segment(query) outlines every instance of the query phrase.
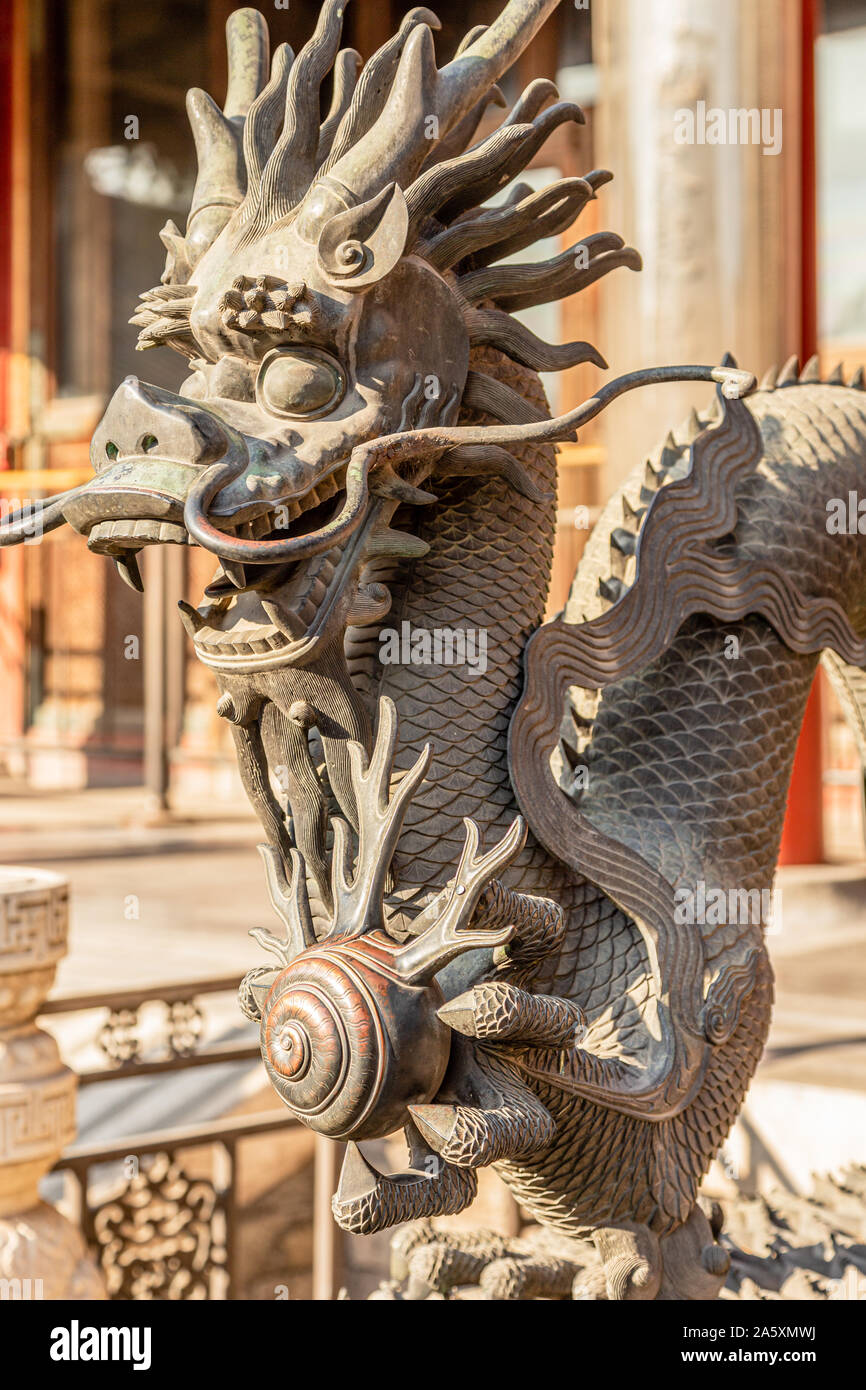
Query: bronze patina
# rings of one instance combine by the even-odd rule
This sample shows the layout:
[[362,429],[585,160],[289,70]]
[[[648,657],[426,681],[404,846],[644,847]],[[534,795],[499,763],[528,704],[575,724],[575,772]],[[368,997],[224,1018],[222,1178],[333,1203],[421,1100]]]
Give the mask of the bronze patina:
[[[724,1280],[728,1259],[697,1202],[698,1185],[737,1115],[767,1036],[773,987],[760,914],[728,908],[771,888],[796,740],[820,653],[853,701],[866,655],[866,554],[859,536],[830,534],[826,502],[863,484],[866,417],[862,384],[789,365],[757,385],[734,365],[653,368],[607,383],[581,408],[551,420],[538,373],[602,360],[591,344],[542,342],[513,313],[578,292],[618,266],[639,270],[639,256],[613,233],[595,233],[550,260],[515,263],[512,255],[568,228],[611,175],[597,170],[535,192],[518,177],[556,126],[584,118],[548,81],[533,81],[491,136],[474,138],[501,78],[557,2],[513,0],[437,68],[431,11],[418,7],[367,64],[339,45],[345,0],[325,0],[315,32],[298,54],[270,50],[262,16],[240,9],[228,23],[231,76],[224,110],[199,90],[188,98],[200,169],[185,233],[168,223],[166,272],[135,314],[142,348],[170,347],[190,361],[179,395],[126,379],[92,439],[93,481],[43,506],[43,527],[67,521],[138,586],[136,555],[145,544],[196,542],[220,560],[200,605],[181,608],[198,657],[215,672],[245,786],[267,837],[262,856],[282,934],[255,933],[277,962],[252,969],[240,990],[274,1088],[305,1125],[349,1145],[334,1217],[355,1234],[460,1210],[473,1201],[478,1167],[492,1164],[554,1240],[594,1242],[602,1297],[713,1298]],[[591,537],[563,615],[543,624],[555,526],[556,446],[627,390],[663,380],[715,381],[713,408],[690,419],[614,494]],[[419,1289],[481,1283],[494,1297],[592,1295],[592,1278],[558,1248],[433,1231],[400,1238]],[[484,631],[486,668],[436,659],[380,661],[380,638],[389,626],[412,633]],[[356,1143],[404,1129],[411,1155],[405,1173],[381,1175]],[[332,72],[330,108],[320,114],[320,86]]]

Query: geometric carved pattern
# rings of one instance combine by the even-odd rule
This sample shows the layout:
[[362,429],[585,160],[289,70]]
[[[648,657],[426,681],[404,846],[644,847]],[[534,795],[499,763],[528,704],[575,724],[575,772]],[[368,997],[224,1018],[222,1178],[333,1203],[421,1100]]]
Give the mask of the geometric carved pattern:
[[[101,1029],[96,1042],[107,1059],[118,1066],[141,1061],[141,1039],[136,1035],[140,1022],[138,1009],[111,1009]],[[187,1056],[195,1052],[204,1030],[203,1012],[193,1000],[166,1001],[165,1044],[173,1057]]]
[[43,1085],[31,1082],[14,1088],[0,1088],[0,1166],[44,1157],[49,1162],[59,1156],[62,1149],[75,1138],[75,1096],[76,1084],[74,1074],[65,1070]]
[[[8,971],[27,970],[59,960],[65,952],[68,921],[68,890],[66,884],[56,875],[41,872],[37,875],[17,870],[5,870],[0,878],[0,969],[4,974]],[[10,886],[7,890],[4,883],[10,880]]]

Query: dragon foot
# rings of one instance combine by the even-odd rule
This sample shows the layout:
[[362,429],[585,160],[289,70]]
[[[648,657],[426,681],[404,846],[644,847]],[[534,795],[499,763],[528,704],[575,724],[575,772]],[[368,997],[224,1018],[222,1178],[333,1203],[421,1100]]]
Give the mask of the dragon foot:
[[473,1171],[456,1167],[433,1156],[429,1172],[414,1168],[406,1172],[389,1176],[382,1175],[366,1160],[357,1144],[348,1143],[337,1192],[331,1202],[335,1220],[342,1230],[353,1235],[370,1235],[395,1225],[436,1214],[454,1214],[466,1208],[476,1196],[477,1179]]
[[512,1238],[488,1230],[446,1231],[428,1220],[403,1229],[394,1235],[391,1246],[391,1280],[371,1297],[414,1301],[439,1298],[505,1301],[548,1300],[606,1301],[664,1300],[715,1300],[724,1284],[731,1260],[726,1249],[715,1241],[720,1223],[711,1224],[697,1205],[680,1228],[659,1238],[647,1226],[633,1223],[597,1227],[588,1238],[579,1240],[538,1226]]
[[536,1299],[569,1300],[574,1284],[583,1267],[581,1261],[596,1258],[590,1243],[571,1242],[572,1249],[554,1250],[549,1233],[539,1229],[526,1237],[504,1237],[490,1230],[449,1231],[440,1229],[428,1220],[397,1232],[391,1243],[391,1283],[384,1285],[372,1298],[394,1298],[415,1301],[440,1298],[521,1301]]
[[505,1067],[493,1068],[485,1057],[474,1069],[479,1082],[472,1088],[482,1105],[449,1104],[413,1105],[408,1107],[415,1124],[423,1137],[445,1162],[463,1168],[476,1168],[502,1160],[529,1156],[548,1145],[554,1136],[554,1122],[548,1111],[529,1089],[509,1075]]

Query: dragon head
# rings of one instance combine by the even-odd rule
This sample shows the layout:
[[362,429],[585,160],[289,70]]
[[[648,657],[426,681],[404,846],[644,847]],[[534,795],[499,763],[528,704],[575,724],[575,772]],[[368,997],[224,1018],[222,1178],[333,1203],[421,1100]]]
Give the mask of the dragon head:
[[[145,292],[135,317],[141,349],[171,348],[188,358],[190,373],[176,395],[129,377],[118,387],[92,440],[93,480],[61,503],[63,516],[139,588],[136,554],[145,544],[195,542],[220,557],[220,568],[200,607],[181,606],[200,659],[223,673],[305,666],[351,626],[380,620],[391,604],[387,578],[397,561],[427,549],[411,528],[411,509],[434,503],[427,479],[456,474],[502,475],[531,496],[535,487],[517,459],[502,449],[462,444],[455,426],[462,407],[512,426],[542,418],[514,390],[471,367],[473,349],[494,347],[536,371],[601,358],[586,342],[554,347],[535,337],[509,311],[560,297],[637,258],[615,235],[598,233],[548,262],[498,264],[501,258],[568,227],[608,174],[566,179],[539,193],[520,183],[501,207],[480,206],[524,168],[555,126],[584,117],[546,81],[534,81],[492,136],[473,145],[474,132],[489,103],[502,100],[495,84],[558,0],[511,0],[490,28],[472,32],[449,65],[435,66],[432,12],[416,8],[362,70],[356,52],[339,48],[345,0],[325,0],[314,34],[296,57],[282,45],[270,61],[267,28],[257,10],[239,10],[228,21],[230,78],[224,111],[198,89],[187,100],[200,167],[185,235],[169,222],[162,235],[169,254],[160,286]],[[321,118],[320,86],[333,70],[331,106]]]

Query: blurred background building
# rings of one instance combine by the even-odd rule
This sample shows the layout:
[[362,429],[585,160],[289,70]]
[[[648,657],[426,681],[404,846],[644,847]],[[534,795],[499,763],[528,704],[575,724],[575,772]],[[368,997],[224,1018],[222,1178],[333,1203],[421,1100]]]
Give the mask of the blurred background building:
[[[642,364],[720,360],[726,350],[754,372],[817,352],[827,371],[841,358],[849,372],[866,362],[866,202],[866,0],[565,0],[502,86],[509,101],[536,76],[555,76],[562,94],[585,106],[587,125],[558,127],[529,174],[540,183],[606,166],[616,177],[581,218],[580,234],[611,227],[643,252],[641,275],[618,271],[573,301],[531,311],[533,327],[549,340],[590,339],[618,374]],[[0,847],[6,860],[47,862],[71,875],[80,907],[61,983],[69,994],[240,972],[250,963],[243,933],[268,913],[252,847],[258,832],[243,802],[226,725],[216,716],[214,677],[193,658],[174,607],[207,584],[214,560],[193,548],[153,547],[145,555],[143,600],[68,529],[0,554]],[[176,390],[185,369],[172,352],[136,355],[129,318],[141,289],[158,282],[165,256],[157,234],[169,216],[182,224],[194,177],[194,155],[183,104],[190,85],[221,95],[225,84],[225,22],[233,0],[1,0],[0,22],[0,501],[52,494],[89,477],[89,438],[116,383],[129,372]],[[842,898],[850,907],[863,874],[862,774],[854,743],[827,688],[813,696],[798,757],[783,855],[789,863],[844,863]],[[561,454],[559,533],[550,612],[561,606],[590,525],[607,493],[706,393],[682,385],[630,397]],[[677,111],[699,104],[780,112],[779,147],[678,144],[673,137]],[[352,0],[345,41],[367,57],[394,32],[404,10],[397,0]],[[501,0],[439,0],[438,53],[445,60],[470,26],[490,21]],[[318,0],[261,3],[273,40],[298,46],[315,24]],[[603,374],[582,366],[548,382],[554,409],[565,410],[588,396]],[[188,1114],[194,1087],[146,1110],[148,1126]],[[213,913],[207,894],[214,848],[235,876]],[[213,1085],[210,1113],[248,1107],[247,1091]],[[95,1101],[86,1121],[99,1136],[105,1115]],[[294,1246],[302,1270],[312,1261],[302,1235]],[[299,1173],[313,1160],[309,1145],[291,1160]],[[141,917],[124,916],[126,899],[141,901]],[[850,978],[846,955],[833,978]],[[800,971],[812,947],[796,952]]]

